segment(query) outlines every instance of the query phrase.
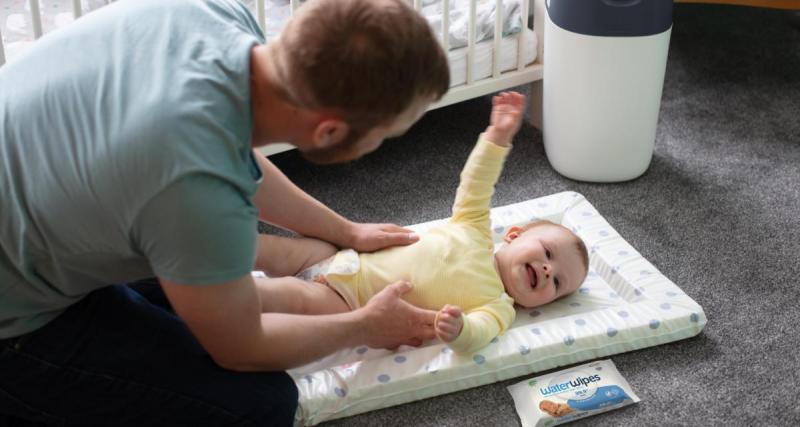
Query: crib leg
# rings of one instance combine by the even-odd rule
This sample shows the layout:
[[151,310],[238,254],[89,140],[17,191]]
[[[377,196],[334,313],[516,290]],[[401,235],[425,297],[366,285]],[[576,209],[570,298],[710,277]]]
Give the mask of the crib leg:
[[543,80],[539,79],[530,84],[528,112],[528,121],[530,125],[542,131],[542,102]]

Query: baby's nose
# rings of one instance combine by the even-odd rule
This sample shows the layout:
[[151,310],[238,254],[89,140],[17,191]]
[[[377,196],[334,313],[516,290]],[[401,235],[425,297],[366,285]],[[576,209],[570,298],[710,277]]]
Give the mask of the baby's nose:
[[550,278],[551,270],[551,268],[548,263],[543,265],[543,270],[545,274],[545,278],[548,279]]

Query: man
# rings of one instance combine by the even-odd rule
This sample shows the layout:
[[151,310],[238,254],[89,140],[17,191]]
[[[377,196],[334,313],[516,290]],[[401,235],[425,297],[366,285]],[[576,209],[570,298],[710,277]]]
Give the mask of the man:
[[[0,413],[16,421],[77,424],[291,424],[298,399],[294,385],[283,369],[301,365],[348,346],[394,347],[431,338],[434,313],[413,308],[400,298],[412,285],[395,283],[362,309],[340,315],[302,316],[262,312],[262,303],[271,297],[269,282],[257,288],[249,272],[283,251],[267,236],[255,235],[259,219],[345,247],[368,251],[416,241],[409,231],[390,224],[358,224],[341,217],[297,188],[253,147],[287,140],[314,162],[333,162],[354,159],[378,147],[384,138],[402,134],[450,85],[446,59],[425,20],[399,0],[314,0],[303,6],[277,39],[268,45],[250,12],[234,0],[132,0],[115,3],[41,39],[16,61],[0,68],[0,354]],[[118,285],[156,275],[158,285]]]

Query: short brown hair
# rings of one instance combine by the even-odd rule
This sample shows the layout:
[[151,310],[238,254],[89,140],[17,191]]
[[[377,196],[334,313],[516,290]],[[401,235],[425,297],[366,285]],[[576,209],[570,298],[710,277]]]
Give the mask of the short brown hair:
[[568,228],[560,224],[547,220],[536,220],[521,226],[522,230],[520,234],[532,229],[543,226],[553,226],[562,228],[571,234],[575,239],[575,244],[574,246],[580,255],[583,262],[584,267],[588,272],[589,264],[588,252],[583,240]]
[[305,108],[334,111],[347,121],[352,131],[363,133],[394,118],[407,109],[416,98],[429,97],[434,101],[439,99],[449,90],[449,70],[447,58],[426,19],[401,0],[310,0],[300,8],[279,35],[279,48],[272,51],[278,83],[288,101]]

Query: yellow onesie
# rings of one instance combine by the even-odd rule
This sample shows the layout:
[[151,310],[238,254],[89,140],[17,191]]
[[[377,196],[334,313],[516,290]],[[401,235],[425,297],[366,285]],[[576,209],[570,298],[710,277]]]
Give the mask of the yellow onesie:
[[424,233],[418,242],[408,246],[398,246],[372,253],[358,254],[351,250],[343,250],[322,265],[324,281],[342,296],[352,309],[361,306],[387,285],[405,279],[413,284],[413,290],[404,296],[405,300],[416,306],[437,311],[447,304],[460,306],[465,313],[463,330],[457,339],[447,345],[458,353],[470,353],[486,346],[492,338],[505,331],[514,320],[515,314],[512,298],[506,294],[503,284],[495,266],[489,214],[491,198],[505,159],[510,149],[485,140],[482,134],[463,169],[453,208],[453,214],[448,223]]

